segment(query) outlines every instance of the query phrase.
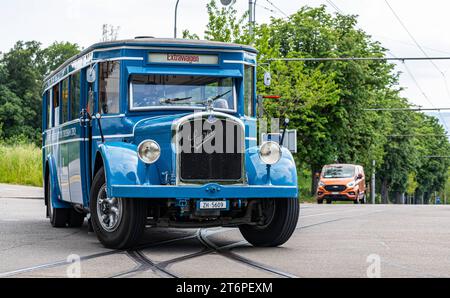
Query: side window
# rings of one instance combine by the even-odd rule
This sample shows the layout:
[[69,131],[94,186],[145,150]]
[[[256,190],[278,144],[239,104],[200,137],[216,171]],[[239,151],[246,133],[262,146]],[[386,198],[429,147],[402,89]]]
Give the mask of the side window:
[[254,117],[254,106],[255,80],[255,76],[254,67],[252,66],[245,65],[244,74],[244,95],[245,115]]
[[79,117],[80,109],[80,99],[81,95],[80,84],[81,77],[79,71],[71,76],[70,85],[70,104],[71,106],[70,111],[71,115],[70,120],[74,120],[78,118]]
[[54,119],[52,127],[56,126],[60,124],[60,119],[59,108],[60,104],[59,97],[60,92],[59,91],[59,84],[58,84],[53,87],[52,92],[53,110],[53,117]]
[[120,112],[119,107],[120,80],[120,61],[114,61],[112,62],[105,62],[100,64],[99,97],[99,112],[102,114],[117,114]]
[[64,123],[68,122],[69,118],[68,110],[69,104],[69,77],[62,82],[61,105],[62,108],[61,111],[61,115],[62,123]]
[[47,91],[46,92],[46,113],[47,111],[46,120],[46,128],[48,129],[52,128],[52,123],[51,102],[52,98],[51,97],[51,91],[49,90]]

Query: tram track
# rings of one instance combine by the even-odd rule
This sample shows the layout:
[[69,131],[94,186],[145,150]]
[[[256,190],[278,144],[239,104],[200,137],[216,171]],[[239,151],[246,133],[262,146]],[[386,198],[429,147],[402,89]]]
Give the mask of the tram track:
[[[150,270],[162,277],[176,278],[180,277],[168,269],[171,265],[192,259],[215,253],[233,261],[240,263],[260,271],[286,278],[297,278],[298,276],[264,264],[248,259],[231,251],[236,248],[245,247],[249,245],[247,241],[239,241],[223,246],[213,242],[209,237],[214,234],[226,232],[227,229],[198,229],[195,234],[153,243],[143,244],[137,247],[133,250],[126,251],[122,250],[116,250],[84,256],[79,259],[82,261],[86,261],[108,256],[119,254],[125,254],[132,260],[137,263],[137,267],[127,271],[110,276],[110,278],[120,278],[129,277]],[[148,258],[143,252],[147,249],[191,239],[196,239],[203,247],[201,251],[160,262],[155,262]],[[0,273],[0,278],[15,276],[40,270],[48,269],[72,264],[64,260],[20,269],[8,272]],[[305,229],[321,225],[373,214],[381,212],[381,209],[367,214],[361,214],[354,216],[349,216],[296,227],[298,230]]]
[[[54,268],[72,264],[66,260],[62,260],[60,261],[52,262],[48,263],[24,268],[6,272],[0,273],[0,278],[13,277],[21,274],[28,273],[40,270]],[[140,250],[159,246],[185,240],[192,239],[196,238],[196,235],[191,235],[168,240],[161,241],[155,243],[143,244],[135,248]],[[114,250],[80,257],[80,261],[86,261],[108,256],[119,254],[127,254],[127,251],[121,250]]]
[[203,256],[216,253],[224,257],[266,273],[277,275],[284,278],[297,278],[297,276],[252,260],[246,258],[238,255],[232,252],[232,249],[249,245],[247,241],[240,241],[229,244],[225,246],[219,246],[207,237],[210,235],[227,231],[223,229],[212,231],[205,229],[199,229],[196,234],[196,238],[203,247],[201,251],[191,254],[156,263],[146,257],[144,253],[140,250],[128,252],[129,256],[134,260],[140,264],[140,266],[129,271],[113,276],[113,278],[126,277],[132,276],[147,270],[151,270],[158,274],[159,273],[163,273],[164,277],[180,277],[166,269],[170,266],[174,264]]
[[223,247],[219,247],[212,242],[212,241],[208,239],[206,230],[200,229],[197,235],[199,241],[206,247],[212,250],[216,253],[234,261],[241,263],[261,271],[268,273],[274,274],[280,276],[284,278],[297,278],[297,276],[266,265],[243,257],[236,254],[231,251],[234,248],[245,245],[249,245],[247,241],[242,241],[231,244]]

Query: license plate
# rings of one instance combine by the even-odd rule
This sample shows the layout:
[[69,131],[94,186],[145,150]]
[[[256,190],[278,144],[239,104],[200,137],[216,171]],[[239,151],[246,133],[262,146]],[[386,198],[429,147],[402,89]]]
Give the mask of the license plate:
[[332,192],[332,195],[339,195],[339,192]]
[[228,206],[227,201],[203,201],[199,202],[199,209],[202,210],[217,210],[228,209]]

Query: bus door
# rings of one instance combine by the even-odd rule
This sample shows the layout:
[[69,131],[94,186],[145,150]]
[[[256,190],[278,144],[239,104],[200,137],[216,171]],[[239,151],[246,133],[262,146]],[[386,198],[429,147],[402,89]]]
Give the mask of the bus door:
[[71,128],[68,124],[69,120],[69,78],[65,78],[60,84],[60,96],[59,94],[60,102],[59,113],[60,125],[58,131],[59,141],[58,145],[59,157],[59,165],[58,170],[60,177],[60,183],[62,199],[64,201],[70,202],[71,198],[70,197],[69,172],[69,168],[70,158],[69,151],[72,140]]
[[82,76],[81,72],[76,72],[70,76],[70,117],[68,125],[65,128],[66,135],[70,136],[67,145],[67,160],[69,171],[68,175],[69,179],[70,193],[71,202],[74,204],[78,204],[83,205],[82,165],[85,137],[84,129],[82,125],[82,119],[80,119],[80,114],[83,100],[82,91]]
[[88,68],[83,70],[81,78],[82,82],[82,89],[81,87],[82,97],[81,106],[79,115],[80,119],[80,126],[83,142],[80,147],[80,156],[79,163],[82,185],[82,202],[83,206],[88,207],[89,205],[89,196],[91,184],[92,166],[93,168],[92,155],[92,118],[95,112],[94,108],[94,104],[96,97],[96,92],[95,92],[97,84],[95,80],[92,76],[92,73],[97,74],[97,67],[95,64],[92,69]]
[[55,128],[52,132],[52,140],[53,144],[51,153],[53,157],[55,164],[57,172],[56,174],[59,188],[61,192],[61,200],[66,201],[70,201],[70,196],[68,192],[68,183],[67,168],[63,165],[65,165],[64,153],[64,148],[62,148],[62,144],[64,144],[63,138],[62,129],[61,125],[63,124],[61,116],[63,112],[61,106],[61,84],[57,84],[52,88],[53,111],[53,119],[54,123],[53,127]]

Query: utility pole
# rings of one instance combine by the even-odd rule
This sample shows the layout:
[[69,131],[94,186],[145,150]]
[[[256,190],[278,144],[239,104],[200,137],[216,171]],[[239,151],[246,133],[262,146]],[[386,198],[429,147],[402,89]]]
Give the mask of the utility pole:
[[253,38],[254,34],[255,16],[255,12],[256,0],[249,0],[249,32],[251,37]]
[[174,30],[174,37],[176,40],[177,36],[177,23],[178,9],[179,1],[181,0],[177,0],[175,8],[175,15]]
[[372,167],[371,187],[371,196],[372,204],[375,204],[376,195],[375,191],[376,183],[376,162],[377,161],[373,160],[372,165],[373,169]]

